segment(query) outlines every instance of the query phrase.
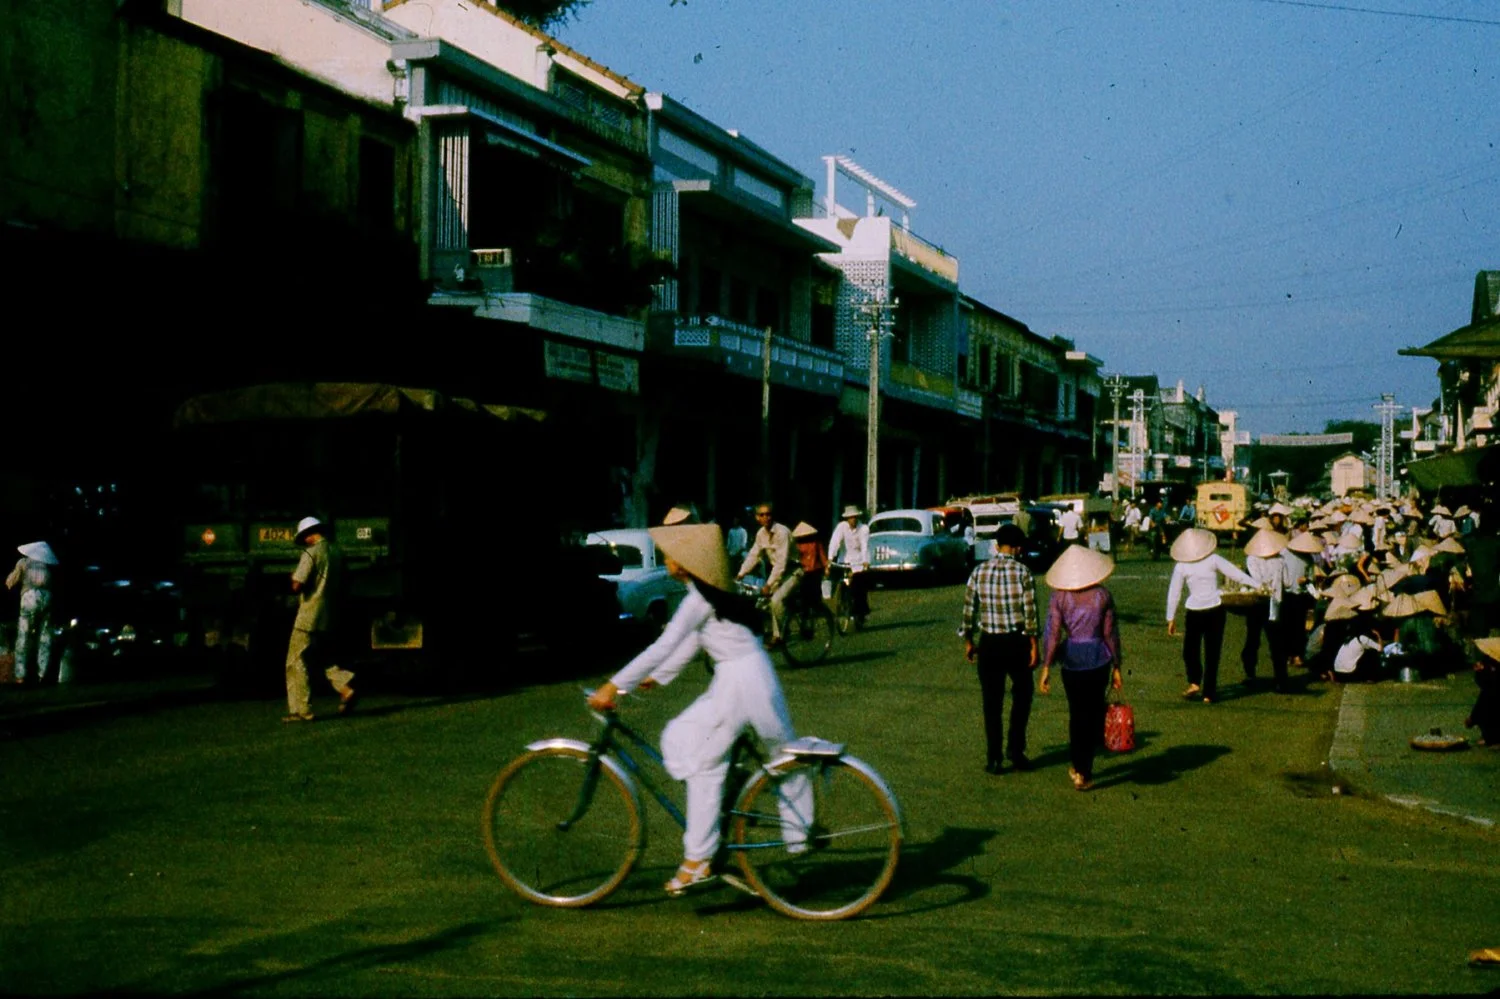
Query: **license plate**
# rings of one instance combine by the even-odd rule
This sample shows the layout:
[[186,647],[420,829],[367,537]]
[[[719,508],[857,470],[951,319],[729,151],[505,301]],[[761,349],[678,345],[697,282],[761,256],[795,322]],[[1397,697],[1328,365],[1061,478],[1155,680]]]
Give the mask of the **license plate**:
[[295,538],[295,530],[290,527],[260,527],[258,533],[258,539],[260,543],[273,542],[292,542]]

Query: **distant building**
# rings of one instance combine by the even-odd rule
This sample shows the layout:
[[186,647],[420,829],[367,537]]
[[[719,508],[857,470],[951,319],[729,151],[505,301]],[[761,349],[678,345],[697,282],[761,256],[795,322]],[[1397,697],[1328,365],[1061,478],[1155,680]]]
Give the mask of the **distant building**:
[[1350,451],[1333,460],[1330,470],[1330,486],[1333,494],[1342,497],[1352,492],[1369,488],[1372,478],[1370,464],[1362,457]]

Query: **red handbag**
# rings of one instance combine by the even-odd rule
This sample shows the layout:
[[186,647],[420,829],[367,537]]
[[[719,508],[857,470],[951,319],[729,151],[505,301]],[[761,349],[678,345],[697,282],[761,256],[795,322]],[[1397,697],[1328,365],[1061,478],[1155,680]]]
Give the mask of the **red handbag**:
[[1106,749],[1115,752],[1127,752],[1135,749],[1135,727],[1133,709],[1128,703],[1110,703],[1106,709],[1104,738]]

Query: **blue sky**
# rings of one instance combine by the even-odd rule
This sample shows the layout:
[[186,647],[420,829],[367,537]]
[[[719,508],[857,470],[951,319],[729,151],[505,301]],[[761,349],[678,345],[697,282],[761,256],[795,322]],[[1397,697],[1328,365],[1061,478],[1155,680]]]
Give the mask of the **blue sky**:
[[985,2],[978,0],[596,0],[556,35],[596,60],[742,134],[823,185],[823,154],[845,153],[917,201],[911,228],[960,257],[962,289],[1047,335],[1065,335],[1117,371],[1204,387],[1210,405],[1240,411],[1242,428],[1257,434],[1321,429],[1327,419],[1377,419],[1372,407],[1388,391],[1404,406],[1429,405],[1436,392],[1435,361],[1397,356],[1400,347],[1423,344],[1469,322],[1475,272],[1500,268],[1500,0],[1376,0],[1355,4],[1262,0]]

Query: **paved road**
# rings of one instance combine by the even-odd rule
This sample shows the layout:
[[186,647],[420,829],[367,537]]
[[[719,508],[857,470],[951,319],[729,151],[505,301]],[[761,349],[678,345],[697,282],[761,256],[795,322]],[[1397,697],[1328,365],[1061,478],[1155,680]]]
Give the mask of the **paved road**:
[[[1496,988],[1500,978],[1464,966],[1467,949],[1500,943],[1495,828],[1394,804],[1326,766],[1340,717],[1339,693],[1314,683],[1289,696],[1240,691],[1232,654],[1220,705],[1182,702],[1180,657],[1160,622],[1167,564],[1126,559],[1113,584],[1125,624],[1128,698],[1138,711],[1138,750],[1101,761],[1094,792],[1076,794],[1066,778],[1065,704],[1060,690],[1036,703],[1030,745],[1036,772],[984,775],[977,685],[957,646],[958,588],[876,592],[872,626],[821,667],[782,674],[799,731],[844,740],[891,781],[908,817],[908,845],[895,886],[866,919],[827,926],[797,925],[729,892],[670,902],[659,892],[678,855],[673,828],[651,815],[652,844],[636,876],[608,903],[583,913],[537,909],[509,895],[489,871],[478,838],[478,810],[491,775],[528,739],[590,731],[574,680],[538,683],[502,696],[459,698],[372,696],[354,717],[283,728],[275,701],[223,701],[191,683],[157,684],[161,696],[132,701],[140,686],[0,693],[0,885],[0,992],[209,991],[265,995],[682,994],[1432,992]],[[692,669],[676,684],[630,705],[631,717],[653,732],[702,688]],[[1440,716],[1469,696],[1458,678],[1451,692],[1408,689]],[[1437,765],[1478,767],[1489,759],[1474,751]],[[1367,712],[1365,747],[1383,726]],[[1333,795],[1337,780],[1349,779],[1354,795]]]

